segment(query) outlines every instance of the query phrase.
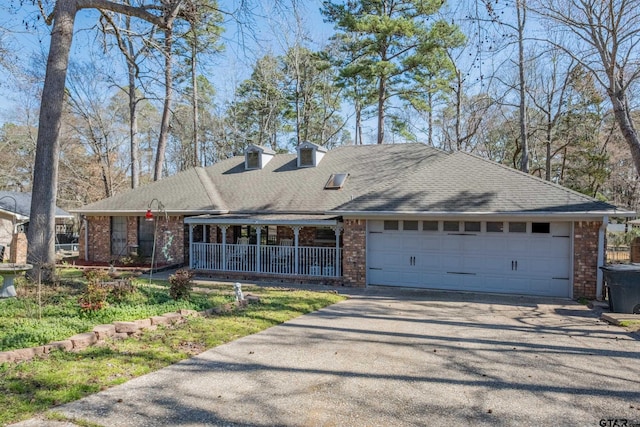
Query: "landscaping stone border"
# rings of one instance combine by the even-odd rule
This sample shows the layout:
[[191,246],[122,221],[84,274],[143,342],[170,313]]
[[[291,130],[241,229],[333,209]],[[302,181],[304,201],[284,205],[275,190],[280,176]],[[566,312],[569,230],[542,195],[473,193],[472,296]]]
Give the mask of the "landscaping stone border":
[[58,341],[35,347],[0,352],[0,363],[28,361],[56,350],[67,351],[79,351],[109,339],[122,339],[130,337],[144,330],[154,330],[160,325],[171,325],[184,322],[188,317],[207,316],[228,313],[237,308],[244,308],[249,303],[256,303],[260,301],[259,297],[247,294],[246,299],[200,312],[194,310],[182,309],[177,312],[171,312],[160,315],[134,321],[116,321],[111,324],[99,325],[95,326],[91,332],[81,333],[62,341]]

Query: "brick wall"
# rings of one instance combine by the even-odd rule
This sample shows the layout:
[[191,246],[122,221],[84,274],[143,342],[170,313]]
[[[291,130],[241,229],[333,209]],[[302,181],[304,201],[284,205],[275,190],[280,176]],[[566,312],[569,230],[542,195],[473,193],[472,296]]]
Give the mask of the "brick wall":
[[129,247],[138,245],[138,217],[127,217],[127,244]]
[[316,227],[301,227],[299,234],[299,246],[314,246],[315,239],[316,235]]
[[575,299],[583,297],[591,299],[596,299],[597,274],[598,270],[597,260],[598,256],[598,239],[599,229],[602,223],[594,221],[574,222],[574,239],[573,298]]
[[[163,216],[156,217],[157,224],[156,259],[158,263],[182,263],[185,259],[184,249],[185,235],[183,217],[169,217],[166,221]],[[111,221],[109,216],[91,216],[87,218],[88,236],[88,261],[111,262]],[[127,245],[138,245],[138,223],[139,217],[133,217],[127,218]],[[85,259],[85,245],[84,230],[81,230],[79,246],[79,259]]]
[[184,262],[184,225],[182,216],[170,216],[167,221],[163,218],[157,218],[157,231],[156,252],[155,256],[158,263],[166,263],[171,264]]
[[277,242],[279,243],[281,239],[294,239],[294,232],[292,228],[287,226],[277,226]]
[[[111,257],[110,226],[110,217],[104,216],[93,216],[87,217],[88,239],[88,261],[105,262],[109,262]],[[80,259],[84,259],[85,250],[84,231],[80,238]]]
[[23,264],[27,263],[27,238],[25,233],[17,233],[13,235],[11,244],[10,257],[10,262],[14,263]]
[[343,252],[342,256],[343,262],[343,278],[345,286],[360,287],[365,287],[366,283],[366,220],[344,219],[343,246]]

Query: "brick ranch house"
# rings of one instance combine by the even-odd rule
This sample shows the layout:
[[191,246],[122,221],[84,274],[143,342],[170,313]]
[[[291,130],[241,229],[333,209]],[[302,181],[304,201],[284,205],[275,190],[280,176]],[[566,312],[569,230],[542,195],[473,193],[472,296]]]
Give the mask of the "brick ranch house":
[[[293,154],[276,154],[266,147],[250,146],[244,154],[205,168],[195,168],[78,209],[84,221],[80,239],[80,259],[105,262],[132,252],[166,263],[182,263],[200,273],[222,278],[320,282],[355,287],[379,285],[577,298],[602,296],[602,277],[599,268],[604,261],[605,230],[609,217],[635,217],[636,214],[467,153],[447,153],[422,144],[346,146],[331,150],[306,142]],[[153,222],[144,218],[153,215]]]

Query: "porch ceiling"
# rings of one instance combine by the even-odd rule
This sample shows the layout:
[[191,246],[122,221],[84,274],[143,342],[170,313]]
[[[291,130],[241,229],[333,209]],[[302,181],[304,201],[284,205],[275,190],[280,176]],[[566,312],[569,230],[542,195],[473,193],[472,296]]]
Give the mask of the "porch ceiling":
[[338,224],[340,216],[331,215],[293,214],[236,214],[234,215],[203,215],[185,218],[184,222],[187,224],[199,225],[208,224],[231,225],[294,225],[305,226],[334,226]]

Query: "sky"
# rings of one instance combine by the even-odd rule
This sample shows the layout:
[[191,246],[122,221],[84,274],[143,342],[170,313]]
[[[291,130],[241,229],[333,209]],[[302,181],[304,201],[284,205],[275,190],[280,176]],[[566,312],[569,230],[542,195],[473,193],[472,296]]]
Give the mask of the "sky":
[[[255,17],[254,25],[239,26],[231,19],[225,23],[225,30],[222,36],[225,50],[214,58],[212,63],[207,68],[207,74],[216,88],[219,97],[229,98],[237,84],[250,76],[252,66],[258,58],[267,53],[279,54],[285,51],[287,46],[292,44],[296,35],[294,14],[291,9],[277,11],[273,9],[272,2],[260,1],[260,7],[253,10]],[[16,57],[10,58],[9,62],[23,67],[31,65],[40,74],[44,75],[50,33],[50,27],[46,26],[35,8],[26,6],[15,14],[7,13],[0,13],[0,28],[7,28],[11,30],[10,34],[0,34],[2,41],[10,46],[12,51],[17,52]],[[328,39],[333,31],[331,25],[323,22],[320,12],[321,0],[305,0],[297,11],[301,19],[302,33],[318,46]],[[74,40],[70,61],[80,61],[88,58],[89,44],[95,45],[95,27],[97,20],[97,12],[90,10],[79,11],[76,19]],[[18,105],[25,101],[25,92],[30,87],[17,88],[9,73],[4,72],[0,74],[0,124],[12,120],[21,109]],[[32,28],[27,31],[24,23],[32,23]],[[235,3],[239,0],[231,0]]]

